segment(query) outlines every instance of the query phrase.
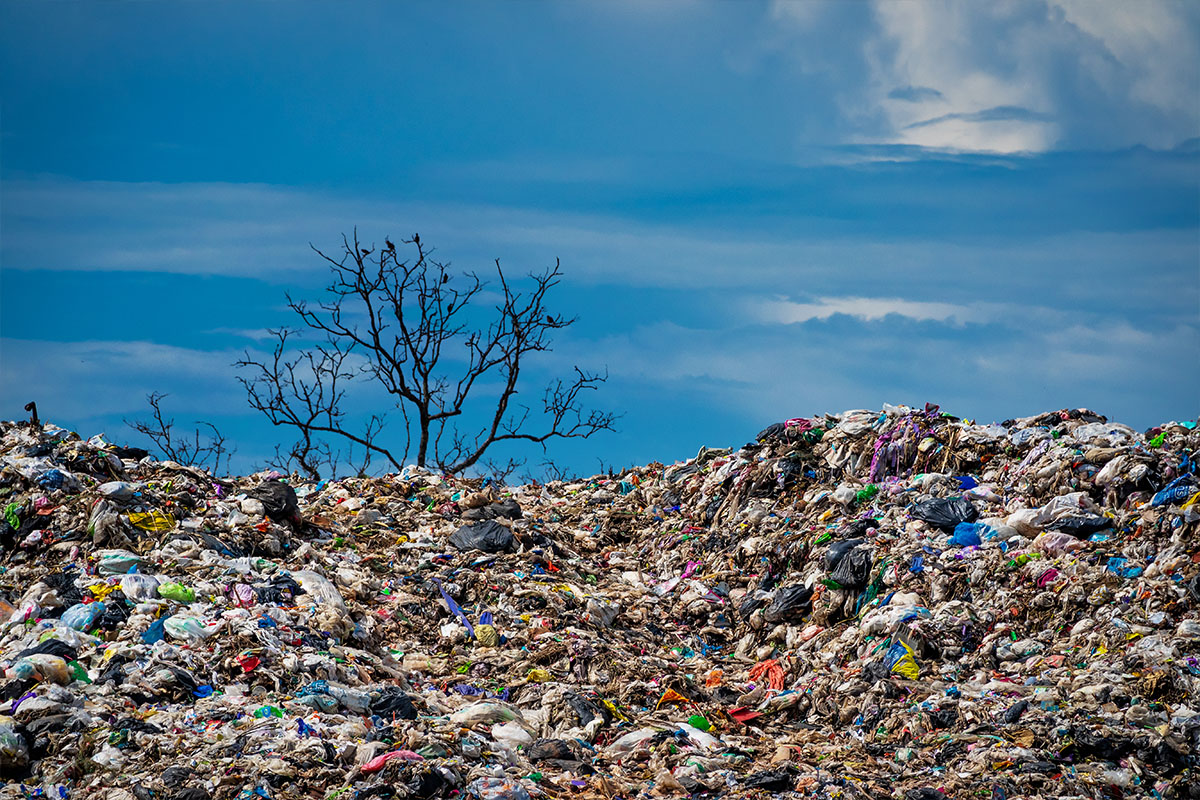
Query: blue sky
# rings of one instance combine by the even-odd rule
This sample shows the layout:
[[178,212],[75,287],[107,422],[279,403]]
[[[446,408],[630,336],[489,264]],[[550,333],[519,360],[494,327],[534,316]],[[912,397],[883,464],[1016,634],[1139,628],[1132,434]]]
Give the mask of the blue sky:
[[[1169,2],[675,2],[612,1],[601,3],[0,3],[0,416],[14,418],[34,398],[44,417],[87,434],[136,441],[121,420],[141,415],[149,391],[169,392],[166,407],[180,424],[210,418],[238,442],[237,469],[258,467],[284,436],[248,410],[230,365],[244,350],[262,351],[264,329],[289,323],[284,293],[317,299],[327,273],[307,245],[330,248],[354,225],[368,241],[419,233],[459,270],[486,269],[496,257],[518,274],[561,260],[566,278],[552,302],[581,320],[530,373],[535,384],[575,364],[610,371],[597,403],[624,413],[617,434],[557,447],[550,454],[574,470],[688,457],[702,444],[736,446],[776,419],[848,408],[931,401],[968,418],[999,419],[1081,404],[1138,427],[1197,415],[1200,378],[1200,5]],[[355,407],[377,409],[382,399],[362,389]]]

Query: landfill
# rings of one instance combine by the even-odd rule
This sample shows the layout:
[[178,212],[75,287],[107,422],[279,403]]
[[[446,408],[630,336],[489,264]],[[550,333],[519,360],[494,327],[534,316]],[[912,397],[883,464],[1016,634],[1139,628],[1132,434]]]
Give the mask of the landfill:
[[397,474],[316,482],[273,472],[227,478],[43,423],[0,422],[0,799],[34,797],[126,800],[448,798],[808,797],[906,799],[1200,797],[1200,485],[1196,421],[1171,422],[1140,432],[1082,408],[983,425],[927,406],[858,410],[783,420],[736,448],[701,448],[693,459],[578,479],[516,486],[409,467]]

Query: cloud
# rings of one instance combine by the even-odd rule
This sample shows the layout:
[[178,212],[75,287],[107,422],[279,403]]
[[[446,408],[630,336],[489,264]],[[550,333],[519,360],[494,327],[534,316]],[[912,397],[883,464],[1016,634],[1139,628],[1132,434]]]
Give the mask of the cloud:
[[[1148,425],[1166,416],[1195,413],[1189,395],[1200,390],[1200,377],[1193,374],[1162,386],[1161,397],[1149,398],[1141,381],[1150,352],[1160,363],[1183,364],[1200,352],[1200,329],[1195,324],[1156,329],[1105,319],[1103,313],[1069,321],[1040,309],[1028,316],[1014,310],[991,321],[960,324],[953,317],[920,320],[899,314],[877,315],[887,302],[871,301],[871,316],[817,315],[791,325],[749,325],[729,319],[698,328],[663,322],[650,323],[577,346],[592,358],[621,366],[613,377],[645,387],[655,397],[694,392],[719,404],[722,413],[747,420],[745,426],[811,413],[854,407],[877,407],[884,402],[939,402],[952,412],[995,419],[1082,404],[1136,425]],[[670,425],[671,402],[664,409],[643,409],[642,414],[659,414],[661,425]],[[916,311],[924,317],[947,315],[947,309]]]
[[[207,351],[143,341],[114,340],[62,342],[28,339],[0,338],[0,407],[11,408],[30,400],[37,401],[45,419],[91,418],[100,415],[138,414],[145,408],[144,397],[155,390],[172,392],[171,406],[182,413],[217,414],[243,410],[245,403],[233,378],[232,364],[242,353],[236,350]],[[186,393],[174,387],[186,387]]]
[[1126,147],[1137,144],[1167,149],[1200,132],[1200,15],[1194,5],[1163,0],[1132,4],[1113,0],[1019,0],[996,4],[957,3],[951,0],[905,3],[877,0],[873,6],[874,26],[861,33],[861,52],[870,70],[864,84],[841,86],[843,104],[858,121],[856,140],[971,152],[1024,153],[1057,149]]
[[1030,122],[1050,122],[1054,120],[1050,115],[1024,108],[1009,106],[1000,106],[969,113],[949,113],[934,118],[911,123],[904,128],[910,129],[936,125],[947,121],[958,120],[969,122],[1002,122],[1007,121]]
[[751,312],[759,321],[786,324],[792,324],[814,320],[826,320],[836,314],[842,314],[869,321],[880,320],[892,314],[915,320],[931,320],[961,324],[972,316],[968,308],[955,304],[907,300],[899,298],[841,297],[821,297],[810,303],[799,303],[780,299],[759,302],[752,305]]
[[913,86],[896,87],[887,93],[888,99],[900,100],[917,103],[929,100],[939,100],[944,99],[942,93],[929,87]]
[[[964,305],[978,302],[983,292],[990,302],[1015,302],[1043,290],[1048,275],[1059,283],[1055,305],[1061,310],[1107,303],[1138,313],[1194,314],[1198,291],[1193,279],[1197,252],[1194,228],[1091,231],[1079,228],[1091,224],[1109,228],[1130,224],[1131,215],[1097,219],[1094,210],[1068,217],[1072,205],[1115,190],[1089,176],[1095,171],[1086,164],[1057,183],[1067,195],[1045,190],[1037,173],[1027,180],[1005,166],[1001,195],[947,179],[944,166],[913,172],[897,190],[883,172],[880,191],[863,182],[863,167],[851,167],[857,175],[830,174],[820,190],[821,211],[841,203],[833,218],[797,215],[780,232],[722,213],[722,224],[634,220],[623,216],[488,205],[406,204],[282,187],[229,184],[127,184],[54,180],[8,182],[1,255],[10,279],[13,271],[82,270],[179,273],[236,278],[253,277],[294,288],[318,289],[327,271],[306,243],[337,248],[339,231],[358,225],[367,238],[402,230],[418,230],[454,268],[488,270],[494,257],[518,272],[541,268],[560,256],[572,284],[731,290],[760,296],[778,293],[779,286],[799,286],[810,296],[895,298]],[[807,184],[800,184],[795,203],[812,202]],[[1157,287],[1169,282],[1178,288],[1165,299]],[[1169,193],[1147,201],[1162,206],[1175,196]],[[1179,163],[1154,166],[1180,175]],[[244,331],[248,326],[223,321],[219,326]],[[1139,174],[1154,174],[1140,163]]]

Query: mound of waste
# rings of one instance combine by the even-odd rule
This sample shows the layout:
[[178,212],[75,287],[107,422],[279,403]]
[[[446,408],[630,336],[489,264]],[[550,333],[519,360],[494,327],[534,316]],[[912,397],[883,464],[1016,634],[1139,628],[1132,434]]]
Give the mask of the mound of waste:
[[1196,797],[1200,735],[1200,486],[1196,422],[1169,423],[1143,434],[1082,409],[984,425],[923,408],[889,407],[781,421],[738,450],[704,448],[691,460],[569,482],[509,487],[409,468],[399,474],[313,483],[271,472],[229,479],[47,425],[0,424],[0,797],[190,800],[241,798],[580,798],[795,796],[925,800],[1036,797]]

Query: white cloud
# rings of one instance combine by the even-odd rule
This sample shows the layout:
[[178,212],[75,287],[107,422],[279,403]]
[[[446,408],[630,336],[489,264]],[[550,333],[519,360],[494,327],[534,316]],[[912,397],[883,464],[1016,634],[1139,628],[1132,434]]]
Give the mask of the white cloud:
[[[739,228],[736,222],[720,227],[645,223],[601,215],[493,206],[400,204],[283,187],[229,184],[134,184],[43,180],[8,182],[5,187],[5,231],[0,253],[6,268],[144,271],[259,278],[292,284],[322,280],[326,267],[307,247],[310,240],[325,248],[337,247],[339,232],[358,224],[366,237],[417,229],[455,269],[490,271],[494,257],[518,272],[540,269],[560,256],[571,283],[661,287],[715,288],[758,297],[787,290],[823,298],[884,298],[963,305],[1014,302],[1041,291],[1049,274],[1060,284],[1057,305],[1106,303],[1167,314],[1194,313],[1198,287],[1188,282],[1164,300],[1155,282],[1173,280],[1196,262],[1194,231],[1063,232],[1036,236],[951,238],[910,235],[773,235]],[[917,186],[902,191],[905,207],[936,211],[948,202],[979,203],[966,194],[932,196]],[[1129,277],[1133,265],[1144,271],[1136,282]]]
[[[1200,133],[1200,6],[1173,0],[1013,0],[992,3],[874,0],[868,24],[849,27],[843,19],[838,35],[844,46],[835,51],[822,50],[813,37],[825,33],[828,4],[776,1],[770,17],[791,35],[780,45],[776,30],[763,37],[770,49],[790,50],[802,73],[828,73],[843,117],[835,129],[855,142],[897,144],[952,151],[1000,153],[1036,153],[1056,149],[1108,149],[1140,144],[1166,150]],[[1011,109],[1014,113],[995,115],[995,109]],[[814,57],[825,61],[818,69]]]
[[[90,341],[64,342],[11,338],[0,339],[0,404],[8,409],[33,399],[46,419],[80,418],[106,414],[137,414],[145,408],[145,396],[154,391],[173,391],[170,407],[184,413],[209,414],[244,410],[245,402],[230,365],[243,353],[235,350],[205,351],[144,341]],[[174,386],[188,386],[188,393],[174,393]]]
[[1195,5],[1183,2],[1098,2],[1094,0],[1051,0],[1052,7],[1061,10],[1065,20],[1095,38],[1103,47],[1105,57],[1094,57],[1089,65],[1095,73],[1111,79],[1119,79],[1122,74],[1129,81],[1131,97],[1149,105],[1175,113],[1195,121],[1200,112],[1200,101],[1196,93],[1197,72],[1200,68],[1200,44],[1193,28],[1186,24],[1188,5],[1195,12]]
[[786,324],[828,319],[837,313],[869,321],[882,319],[893,314],[919,321],[933,320],[960,324],[973,318],[968,307],[945,303],[908,300],[897,298],[842,297],[818,297],[815,302],[801,303],[780,299],[764,301],[754,304],[750,311],[759,321]]

